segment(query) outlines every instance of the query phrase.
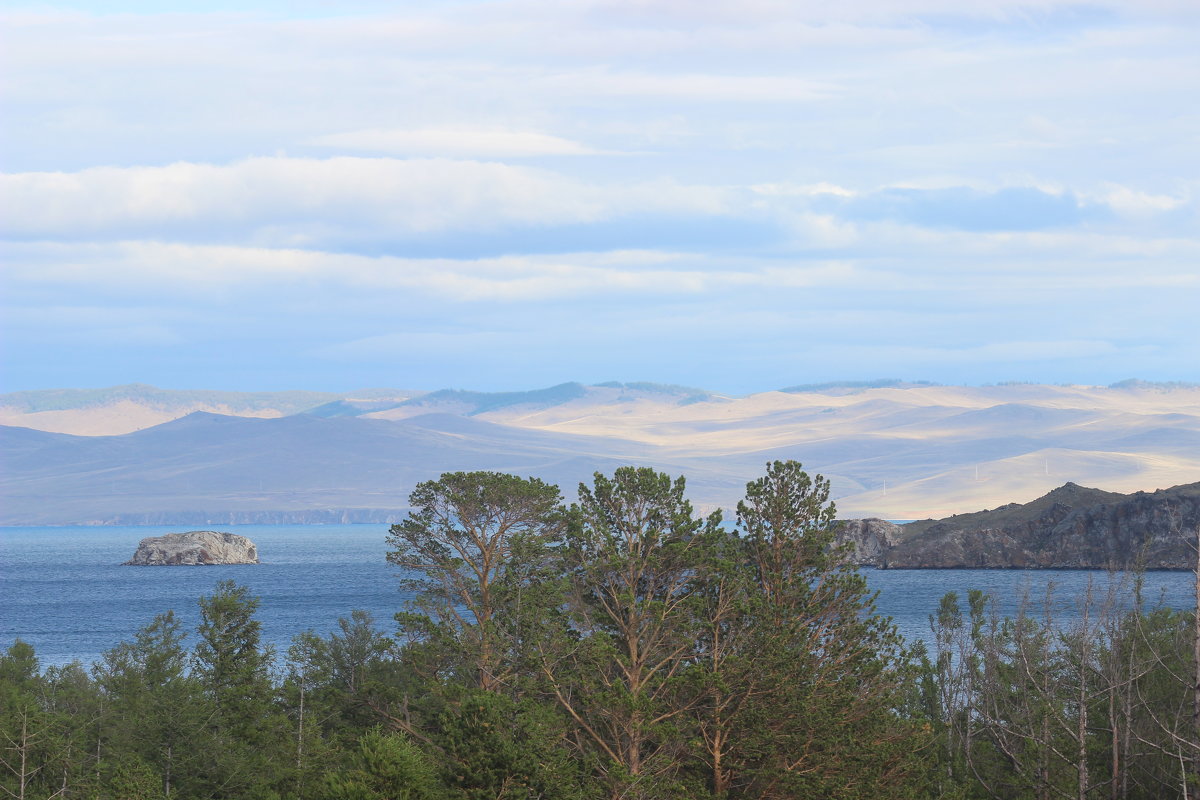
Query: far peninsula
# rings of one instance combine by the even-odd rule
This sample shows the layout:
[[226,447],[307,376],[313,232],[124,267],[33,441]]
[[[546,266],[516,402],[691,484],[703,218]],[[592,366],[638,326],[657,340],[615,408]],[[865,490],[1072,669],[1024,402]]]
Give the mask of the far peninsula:
[[884,569],[1109,569],[1191,570],[1197,567],[1197,537],[1200,532],[1200,482],[1149,492],[1121,494],[1068,483],[1033,501],[935,520],[931,519],[899,525],[880,519],[850,519],[840,523],[839,540],[852,546],[856,564]]

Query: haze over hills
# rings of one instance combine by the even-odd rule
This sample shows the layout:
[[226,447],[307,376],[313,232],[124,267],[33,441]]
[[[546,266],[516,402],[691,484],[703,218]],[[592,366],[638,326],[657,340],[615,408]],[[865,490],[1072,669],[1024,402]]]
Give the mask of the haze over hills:
[[0,395],[0,425],[14,425],[46,431],[91,436],[115,435],[136,431],[176,419],[197,411],[244,417],[273,418],[301,413],[309,413],[341,404],[361,408],[388,407],[422,393],[393,389],[368,389],[346,394],[306,391],[248,392],[202,390],[166,390],[143,384],[129,384],[99,389],[58,389],[17,392]]
[[[541,477],[559,484],[570,497],[577,482],[625,463],[649,465],[688,477],[690,494],[699,506],[731,508],[768,459],[794,458],[831,479],[842,517],[877,516],[894,519],[939,517],[1033,499],[1068,481],[1113,492],[1147,491],[1195,481],[1200,475],[1200,385],[1126,383],[1110,387],[1015,385],[966,387],[894,382],[803,386],[738,398],[697,389],[642,383],[568,384],[527,392],[486,393],[449,390],[427,393],[383,389],[342,394],[173,392],[138,386],[0,396],[0,447],[5,471],[0,483],[2,524],[55,524],[128,521],[221,521],[226,514],[241,521],[383,519],[400,513],[414,484],[447,470],[494,469]],[[139,431],[129,426],[164,417],[171,420]]]
[[201,521],[272,521],[274,512],[352,510],[318,519],[357,521],[381,516],[370,512],[403,509],[413,485],[445,471],[479,469],[543,475],[557,482],[585,479],[593,469],[609,469],[640,460],[637,453],[617,453],[615,442],[606,450],[594,450],[600,440],[528,431],[442,414],[431,414],[403,422],[299,415],[273,419],[242,418],[197,412],[180,419],[132,434],[108,437],[83,437],[0,427],[6,471],[2,484],[5,501],[1,519],[10,524],[90,523],[124,519],[133,523],[182,518]]

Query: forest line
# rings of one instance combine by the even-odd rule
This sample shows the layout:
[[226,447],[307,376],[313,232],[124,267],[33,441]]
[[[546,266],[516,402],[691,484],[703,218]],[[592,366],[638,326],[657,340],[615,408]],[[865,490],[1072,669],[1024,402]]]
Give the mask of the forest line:
[[557,486],[496,472],[448,473],[416,486],[409,517],[389,530],[389,557],[414,597],[388,634],[365,612],[353,611],[331,635],[302,634],[283,655],[262,644],[255,597],[228,581],[203,598],[194,649],[171,612],[163,613],[92,666],[39,667],[32,648],[18,640],[0,660],[0,790],[14,798],[596,798],[1193,798],[1200,795],[1200,633],[1195,616],[1145,602],[1135,579],[1127,597],[1089,592],[1077,621],[1060,625],[1046,601],[1006,619],[993,613],[984,594],[947,595],[931,615],[931,647],[905,641],[876,609],[866,581],[834,542],[836,512],[826,480],[789,461],[771,463],[737,506],[734,529],[693,511],[683,478],[626,466],[579,487],[579,501],[567,507]]

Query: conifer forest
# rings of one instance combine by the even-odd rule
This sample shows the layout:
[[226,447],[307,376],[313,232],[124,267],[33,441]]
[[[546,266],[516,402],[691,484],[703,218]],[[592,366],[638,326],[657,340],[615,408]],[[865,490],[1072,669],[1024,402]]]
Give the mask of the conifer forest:
[[261,639],[257,597],[229,580],[198,599],[201,624],[187,631],[171,612],[162,613],[92,664],[40,667],[34,648],[17,639],[0,658],[0,797],[21,799],[192,800],[223,798],[319,800],[591,800],[857,798],[1147,800],[1200,798],[1200,630],[1195,613],[1167,609],[1142,596],[1136,574],[1119,590],[1097,590],[1077,599],[1078,613],[1063,619],[1045,598],[1031,597],[1016,616],[999,616],[984,593],[949,594],[931,611],[928,642],[906,642],[877,610],[866,580],[834,541],[836,515],[828,481],[779,460],[748,485],[733,520],[694,512],[683,480],[645,468],[623,467],[579,487],[577,502],[566,504],[558,486],[496,472],[446,473],[415,488],[408,516],[388,532],[389,559],[409,600],[386,621],[349,608],[335,633],[299,635],[286,652],[276,652]]

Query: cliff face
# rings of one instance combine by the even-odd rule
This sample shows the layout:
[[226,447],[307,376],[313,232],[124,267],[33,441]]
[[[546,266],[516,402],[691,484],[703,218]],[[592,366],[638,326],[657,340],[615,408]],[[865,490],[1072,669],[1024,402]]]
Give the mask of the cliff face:
[[255,564],[259,563],[256,547],[248,538],[230,533],[207,531],[193,531],[185,533],[176,533],[142,539],[132,559],[124,565],[153,566]]
[[844,520],[839,527],[837,545],[849,545],[854,550],[856,564],[885,568],[888,563],[888,554],[901,542],[903,531],[902,526],[877,518]]
[[1196,565],[1197,530],[1200,525],[1200,482],[1149,493],[1117,495],[1068,484],[1026,505],[1008,505],[999,509],[935,521],[929,520],[898,526],[879,520],[851,520],[843,523],[838,540],[852,544],[858,564],[883,568],[1053,568],[1124,569],[1140,563],[1146,569],[1193,569]]

